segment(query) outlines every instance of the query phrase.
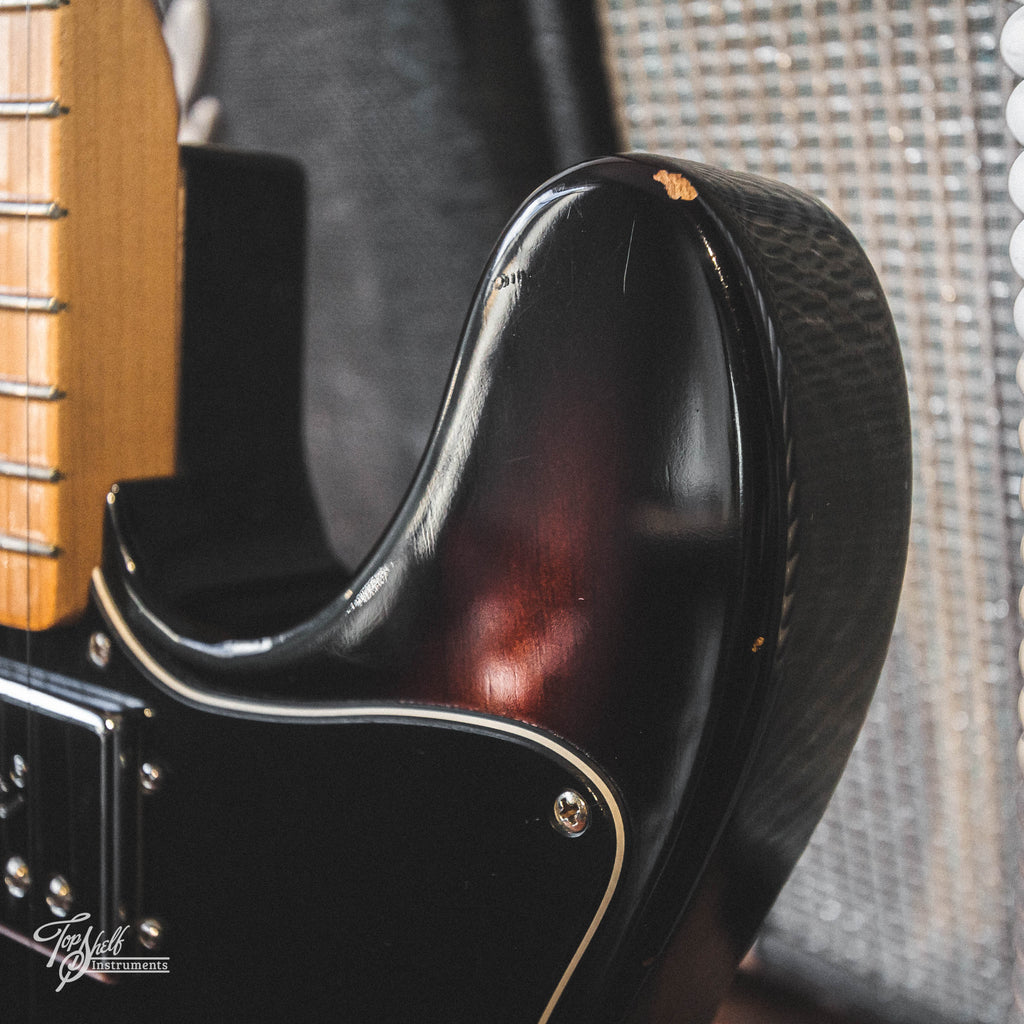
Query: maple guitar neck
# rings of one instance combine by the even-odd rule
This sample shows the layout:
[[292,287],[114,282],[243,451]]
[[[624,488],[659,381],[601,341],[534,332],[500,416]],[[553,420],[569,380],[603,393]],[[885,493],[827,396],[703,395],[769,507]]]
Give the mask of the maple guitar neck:
[[155,12],[148,0],[115,3],[103,0],[13,2],[0,3],[0,79],[0,513],[0,624],[21,629],[43,630],[78,615],[87,604],[90,572],[100,559],[103,497],[114,480],[170,474],[174,469],[180,275],[180,177],[176,131],[178,115],[169,62]]

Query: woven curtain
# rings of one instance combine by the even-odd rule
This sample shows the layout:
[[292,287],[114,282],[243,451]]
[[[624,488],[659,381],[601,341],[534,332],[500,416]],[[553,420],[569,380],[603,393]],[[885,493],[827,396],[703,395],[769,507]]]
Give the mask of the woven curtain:
[[1012,298],[1019,286],[1009,266],[1006,244],[1019,216],[1008,202],[1005,177],[1016,150],[1007,146],[1002,109],[1012,83],[996,52],[1000,26],[1013,7],[948,0],[830,0],[826,2],[597,0],[622,145],[783,179],[819,195],[856,232],[882,280],[901,336],[910,390],[915,466],[912,541],[902,607],[887,667],[861,739],[825,819],[770,918],[759,948],[766,967],[833,999],[892,1020],[996,1023],[1024,1019],[1013,1004],[1015,893],[1020,840],[1015,808],[1019,636],[1015,600],[1020,581],[1020,393],[1014,379],[1021,344],[1012,326]]

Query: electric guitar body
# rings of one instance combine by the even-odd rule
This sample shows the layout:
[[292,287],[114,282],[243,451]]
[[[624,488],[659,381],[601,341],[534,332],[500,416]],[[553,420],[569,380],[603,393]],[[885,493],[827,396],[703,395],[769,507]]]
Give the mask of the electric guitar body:
[[83,608],[40,630],[13,620],[0,634],[0,865],[0,1016],[5,1021],[262,1020],[372,1022],[706,1022],[828,801],[867,708],[892,630],[907,541],[909,454],[906,390],[891,321],[872,270],[851,236],[819,203],[784,186],[646,155],[604,159],[567,171],[529,197],[498,242],[470,308],[441,411],[417,475],[385,535],[356,572],[336,565],[323,539],[303,467],[299,410],[303,202],[301,176],[287,161],[183,149],[185,256],[174,471],[129,472],[88,510],[105,531]]

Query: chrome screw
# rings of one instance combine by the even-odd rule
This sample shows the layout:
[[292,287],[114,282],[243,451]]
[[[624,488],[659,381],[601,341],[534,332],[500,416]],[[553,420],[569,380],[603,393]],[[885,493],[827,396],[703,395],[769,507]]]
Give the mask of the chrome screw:
[[162,769],[158,764],[147,761],[140,766],[139,772],[140,784],[143,790],[148,793],[154,793],[160,789],[163,783],[164,774]]
[[11,856],[6,863],[4,878],[5,884],[11,895],[17,898],[23,898],[28,892],[31,886],[31,875],[27,864],[20,856]]
[[27,764],[23,756],[19,754],[15,754],[12,759],[12,769],[10,773],[10,777],[13,783],[20,789],[24,789],[26,782],[28,770]]
[[109,638],[105,633],[96,632],[90,635],[88,646],[88,657],[97,668],[105,669],[109,664],[112,646]]
[[589,810],[587,802],[580,794],[573,790],[565,790],[556,797],[553,808],[554,814],[554,822],[557,829],[567,836],[572,837],[578,837],[586,831],[589,823]]
[[140,944],[146,949],[152,951],[156,949],[161,943],[163,936],[163,926],[159,921],[153,918],[147,918],[140,921],[138,925],[138,936]]
[[65,918],[70,911],[74,901],[73,895],[70,885],[65,877],[59,874],[53,876],[49,882],[46,902],[54,916],[58,918]]

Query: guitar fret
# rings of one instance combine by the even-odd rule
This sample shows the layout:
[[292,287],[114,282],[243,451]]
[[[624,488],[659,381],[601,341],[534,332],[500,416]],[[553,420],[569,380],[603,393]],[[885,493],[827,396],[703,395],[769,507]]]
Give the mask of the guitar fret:
[[57,203],[52,201],[9,200],[0,199],[0,217],[59,219],[67,215],[68,211]]
[[43,482],[56,482],[62,479],[62,474],[55,468],[22,462],[14,462],[6,460],[0,460],[0,476]]
[[56,401],[65,397],[65,393],[55,386],[47,384],[33,384],[27,381],[6,379],[0,378],[0,396],[42,401]]
[[30,313],[34,312],[52,314],[59,313],[67,306],[55,297],[0,293],[0,310],[10,310]]
[[54,10],[67,5],[71,0],[0,0],[0,12],[16,12],[30,10]]
[[32,540],[24,537],[0,533],[0,551],[49,558],[58,558],[61,552],[56,546]]
[[54,118],[68,112],[67,108],[63,107],[57,99],[0,99],[0,118]]

